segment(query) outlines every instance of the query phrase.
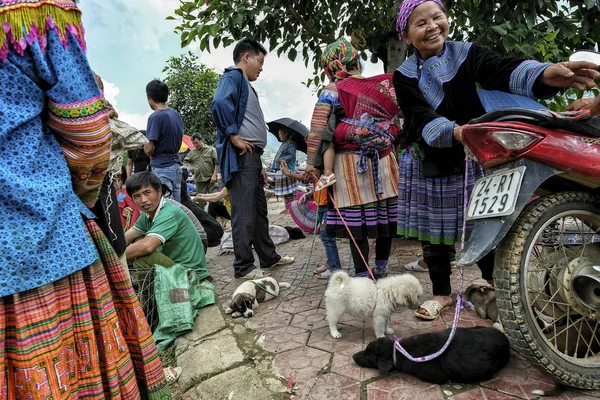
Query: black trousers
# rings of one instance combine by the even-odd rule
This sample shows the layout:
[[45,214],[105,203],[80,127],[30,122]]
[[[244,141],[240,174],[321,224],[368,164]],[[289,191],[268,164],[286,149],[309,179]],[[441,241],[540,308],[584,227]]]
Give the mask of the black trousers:
[[[351,253],[356,274],[368,271],[361,256],[361,252],[366,262],[368,262],[369,252],[369,247],[368,238],[365,237],[356,241],[358,248],[355,246],[354,241],[350,240],[350,245]],[[391,250],[392,238],[390,237],[381,237],[376,239],[375,252],[375,260],[388,260],[390,255]]]
[[[454,260],[455,254],[455,245],[433,244],[426,242],[422,242],[423,257],[428,267],[429,275],[432,282],[432,291],[434,296],[448,296],[452,293],[450,281],[451,269],[450,262]],[[482,273],[482,278],[490,281],[493,277],[493,272],[495,251],[491,251],[482,258],[477,264]]]
[[226,207],[220,202],[210,202],[208,206],[208,214],[215,219],[218,217],[225,218],[223,219],[231,220],[231,217],[228,212]]
[[262,175],[262,163],[259,155],[255,153],[247,153],[238,157],[238,166],[239,170],[227,184],[231,205],[231,220],[235,259],[233,264],[236,277],[242,277],[255,269],[253,247],[259,257],[260,267],[271,267],[282,258],[277,253],[274,244],[269,235],[269,227],[267,203],[264,190],[264,179]]

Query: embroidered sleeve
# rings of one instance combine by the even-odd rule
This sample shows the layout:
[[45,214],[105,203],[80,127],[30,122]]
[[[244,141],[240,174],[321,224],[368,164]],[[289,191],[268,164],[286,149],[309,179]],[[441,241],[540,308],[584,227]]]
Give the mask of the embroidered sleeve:
[[308,136],[307,165],[313,165],[314,157],[317,149],[320,143],[328,122],[329,115],[332,109],[332,105],[339,105],[339,101],[336,87],[334,83],[330,83],[327,87],[323,89],[315,106],[311,120],[310,131]]
[[542,63],[532,60],[527,60],[511,57],[503,57],[489,49],[475,45],[473,45],[471,57],[472,63],[469,64],[472,69],[472,73],[476,81],[481,84],[482,88],[488,90],[498,90],[504,92],[511,93],[531,98],[552,96],[559,90],[537,82],[537,79],[550,64],[548,63]]
[[417,79],[405,76],[402,72],[396,71],[393,78],[396,94],[400,108],[404,114],[404,123],[402,132],[400,134],[401,145],[404,149],[409,145],[417,141],[422,137],[425,142],[433,147],[451,147],[453,144],[453,132],[454,122],[447,119],[437,114],[436,110],[431,106],[424,96],[419,88]]
[[452,147],[453,131],[455,123],[443,117],[439,117],[426,124],[422,133],[423,140],[432,147]]
[[525,60],[515,68],[510,78],[510,89],[512,93],[535,99],[536,95],[534,92],[534,86],[539,76],[543,73],[545,69],[552,65],[551,63],[541,63],[531,60]]

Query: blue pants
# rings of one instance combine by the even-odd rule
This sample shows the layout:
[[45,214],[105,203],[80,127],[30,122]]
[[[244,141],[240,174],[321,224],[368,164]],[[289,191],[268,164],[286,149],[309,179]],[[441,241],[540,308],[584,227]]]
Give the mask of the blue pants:
[[160,181],[164,184],[171,190],[173,199],[178,202],[181,202],[181,187],[182,173],[181,168],[179,164],[175,164],[169,167],[157,168],[152,167],[152,172],[159,177]]
[[[323,245],[325,249],[326,255],[327,263],[333,270],[337,270],[341,269],[341,263],[339,257],[336,241],[336,238],[328,235],[326,231],[328,230],[321,226],[320,233],[320,238]],[[326,225],[327,219],[327,206],[318,206],[318,224],[325,223]]]

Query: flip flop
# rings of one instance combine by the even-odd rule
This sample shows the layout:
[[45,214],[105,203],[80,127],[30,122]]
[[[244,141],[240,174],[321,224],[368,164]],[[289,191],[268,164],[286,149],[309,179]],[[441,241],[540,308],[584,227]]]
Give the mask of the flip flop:
[[163,369],[166,380],[169,385],[174,383],[177,382],[182,372],[182,367],[167,367]]
[[421,260],[417,260],[407,264],[404,266],[406,270],[414,272],[427,272],[428,270],[423,268],[420,264],[419,264]]
[[415,315],[419,318],[426,320],[434,320],[438,318],[442,312],[450,308],[450,306],[443,306],[438,302],[434,300],[426,300],[419,308],[425,309],[429,315],[419,313],[417,308],[417,311],[415,311]]

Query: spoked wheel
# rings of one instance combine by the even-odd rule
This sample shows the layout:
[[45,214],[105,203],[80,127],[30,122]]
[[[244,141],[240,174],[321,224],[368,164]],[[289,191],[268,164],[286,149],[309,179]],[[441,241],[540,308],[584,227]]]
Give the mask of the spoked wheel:
[[577,192],[567,192],[546,196],[528,205],[497,249],[494,281],[496,286],[499,314],[507,334],[518,351],[562,383],[569,386],[588,389],[600,388],[600,285],[592,284],[586,288],[586,297],[581,297],[581,287],[576,291],[572,281],[593,276],[585,282],[594,282],[595,273],[600,272],[600,252],[600,196]]

